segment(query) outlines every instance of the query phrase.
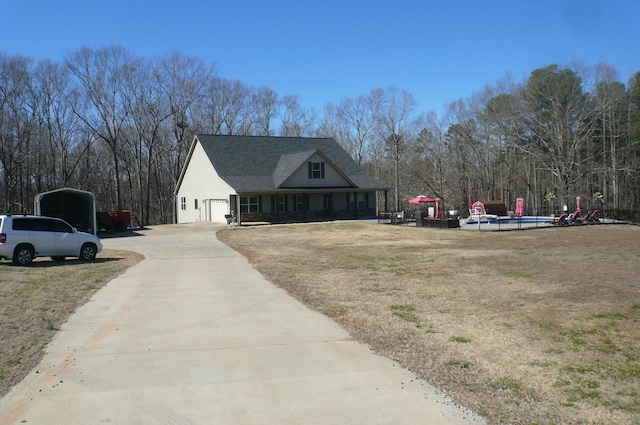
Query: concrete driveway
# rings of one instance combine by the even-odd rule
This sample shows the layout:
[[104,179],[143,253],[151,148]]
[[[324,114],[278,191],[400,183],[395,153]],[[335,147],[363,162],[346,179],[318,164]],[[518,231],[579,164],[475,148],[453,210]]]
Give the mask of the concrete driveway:
[[328,318],[310,310],[264,279],[243,257],[218,241],[214,233],[220,226],[205,224],[156,226],[132,237],[104,239],[105,248],[133,250],[146,255],[146,259],[109,283],[72,316],[49,345],[44,360],[0,402],[0,421],[3,425],[18,424],[56,425],[121,424],[471,424],[484,423],[483,419],[462,408],[411,373],[387,358],[376,355],[366,346],[352,341],[347,333]]

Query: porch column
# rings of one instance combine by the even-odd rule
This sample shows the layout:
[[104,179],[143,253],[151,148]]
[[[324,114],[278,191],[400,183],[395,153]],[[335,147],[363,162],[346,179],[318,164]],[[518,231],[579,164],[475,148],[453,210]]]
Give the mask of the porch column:
[[240,198],[240,193],[236,193],[235,202],[236,200],[236,222],[239,227],[241,224],[241,214],[240,203],[241,205]]
[[354,192],[353,194],[354,198],[354,202],[353,215],[354,219],[357,219],[358,217],[358,192]]

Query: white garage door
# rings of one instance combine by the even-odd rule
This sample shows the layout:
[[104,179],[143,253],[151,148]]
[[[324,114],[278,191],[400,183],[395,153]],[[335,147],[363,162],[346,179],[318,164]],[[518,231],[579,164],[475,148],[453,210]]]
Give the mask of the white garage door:
[[225,215],[229,213],[228,200],[222,199],[208,199],[205,203],[207,209],[206,214],[206,220],[209,221],[221,223],[226,223]]

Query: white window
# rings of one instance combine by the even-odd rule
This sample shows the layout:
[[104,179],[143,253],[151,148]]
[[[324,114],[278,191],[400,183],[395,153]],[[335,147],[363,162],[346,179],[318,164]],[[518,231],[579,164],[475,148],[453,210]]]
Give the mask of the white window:
[[187,209],[186,204],[186,197],[181,197],[181,210],[185,210]]
[[295,211],[304,211],[304,195],[300,194],[296,194],[295,196],[294,194],[293,209]]

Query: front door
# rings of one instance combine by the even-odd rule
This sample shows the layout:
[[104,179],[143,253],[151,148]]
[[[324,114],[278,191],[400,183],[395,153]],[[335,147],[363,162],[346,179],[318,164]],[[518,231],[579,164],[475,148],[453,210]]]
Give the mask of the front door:
[[325,194],[324,197],[324,213],[325,217],[328,217],[332,216],[333,212],[333,199],[332,194]]

